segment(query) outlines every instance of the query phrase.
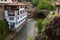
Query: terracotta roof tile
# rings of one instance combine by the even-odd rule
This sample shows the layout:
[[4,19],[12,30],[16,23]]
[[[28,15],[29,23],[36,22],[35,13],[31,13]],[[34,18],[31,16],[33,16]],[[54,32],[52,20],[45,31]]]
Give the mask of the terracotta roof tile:
[[5,5],[17,6],[24,5],[28,5],[23,3],[17,2],[10,2],[12,3],[8,3]]
[[54,4],[56,6],[60,6],[60,1],[55,1]]

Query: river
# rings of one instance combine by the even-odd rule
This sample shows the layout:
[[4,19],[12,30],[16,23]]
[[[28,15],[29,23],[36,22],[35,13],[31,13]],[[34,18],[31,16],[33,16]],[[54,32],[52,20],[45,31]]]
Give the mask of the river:
[[34,29],[36,21],[32,20],[33,21],[28,21],[28,22],[24,27],[24,28],[17,33],[17,35],[11,40],[26,40],[30,37],[33,37],[34,31]]

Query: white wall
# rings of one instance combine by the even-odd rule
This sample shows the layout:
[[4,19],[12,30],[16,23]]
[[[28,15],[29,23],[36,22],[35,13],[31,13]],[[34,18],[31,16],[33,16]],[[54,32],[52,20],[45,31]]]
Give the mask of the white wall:
[[18,28],[22,23],[26,21],[26,19],[23,20],[19,23],[16,25],[15,24],[15,28]]
[[15,11],[15,16],[12,17],[15,19],[13,20],[8,19],[13,16],[10,16],[9,18],[8,13],[8,12],[9,11],[5,10],[5,19],[9,22],[16,22],[16,15],[18,12],[19,11]]
[[9,0],[5,1],[5,0],[2,1],[0,0],[0,3],[11,3],[13,1]]
[[[9,11],[5,10],[5,17],[8,22],[9,25],[10,22],[14,22],[15,24],[15,28],[17,28],[25,21],[26,21],[27,16],[27,12],[23,13],[18,16],[17,15],[18,13],[18,11],[27,10],[23,8],[19,8],[21,9],[16,11],[15,12],[14,20],[9,20],[8,12]],[[23,18],[20,17],[21,15],[22,17]],[[18,17],[20,18],[18,19],[17,17]],[[16,24],[17,22],[18,24]],[[22,21],[21,22],[21,20],[22,20]],[[19,22],[20,22],[21,23],[19,23]],[[10,28],[10,27],[9,26],[9,28]]]

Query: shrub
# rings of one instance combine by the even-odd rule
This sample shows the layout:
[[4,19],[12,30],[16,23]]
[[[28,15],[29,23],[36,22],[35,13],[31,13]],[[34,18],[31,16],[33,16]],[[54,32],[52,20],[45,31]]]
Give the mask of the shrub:
[[35,40],[31,37],[29,37],[28,40]]
[[41,23],[45,26],[49,24],[50,22],[51,21],[47,19],[45,20]]
[[38,33],[41,34],[41,31],[43,27],[42,23],[43,21],[43,19],[40,19],[36,24],[35,26],[38,28]]
[[[44,27],[44,29],[42,28],[50,23],[50,21],[46,19],[47,20],[41,19],[36,23],[36,27],[38,28],[38,33],[41,34],[43,32],[41,31],[45,29]],[[43,20],[44,20],[44,21],[43,22]]]
[[4,18],[3,20],[0,20],[0,40],[4,40],[4,39],[9,31],[9,27],[7,22]]

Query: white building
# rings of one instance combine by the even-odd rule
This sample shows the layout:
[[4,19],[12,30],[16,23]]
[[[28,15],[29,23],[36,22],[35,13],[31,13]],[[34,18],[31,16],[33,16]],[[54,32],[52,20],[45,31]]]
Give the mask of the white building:
[[6,3],[17,2],[17,0],[0,0],[0,3]]
[[27,8],[27,4],[17,2],[16,0],[0,0],[0,3],[3,3],[4,5],[4,9],[5,19],[8,21],[9,27],[12,31],[13,30],[17,29],[20,25],[26,21],[27,17],[27,13],[26,8]]

